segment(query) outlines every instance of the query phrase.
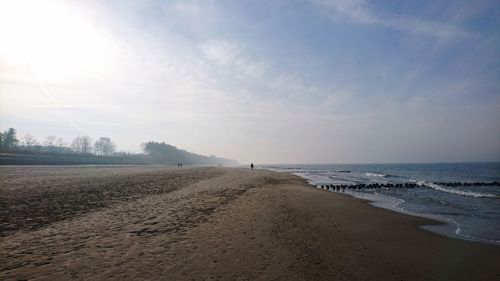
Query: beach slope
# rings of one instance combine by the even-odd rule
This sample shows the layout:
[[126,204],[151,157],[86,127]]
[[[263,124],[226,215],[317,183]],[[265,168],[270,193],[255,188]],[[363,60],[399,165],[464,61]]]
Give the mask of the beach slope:
[[500,247],[447,238],[422,230],[417,226],[439,223],[426,219],[413,217],[370,206],[364,201],[341,194],[328,192],[308,186],[303,179],[286,173],[230,168],[190,168],[176,169],[160,167],[12,167],[0,167],[0,280],[146,280],[404,280],[500,280]]

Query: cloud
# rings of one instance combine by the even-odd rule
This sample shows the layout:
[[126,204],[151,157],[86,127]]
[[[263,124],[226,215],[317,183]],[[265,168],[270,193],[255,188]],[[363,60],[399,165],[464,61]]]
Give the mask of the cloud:
[[244,48],[237,44],[232,43],[226,40],[216,39],[213,39],[206,41],[199,46],[204,56],[204,58],[217,67],[227,67],[235,71],[236,71],[237,77],[260,77],[266,69],[266,63],[255,59],[244,51]]
[[381,21],[376,17],[372,13],[368,8],[364,0],[312,0],[313,3],[319,6],[327,9],[327,11],[336,13],[339,15],[344,16],[356,22],[370,24],[375,24]]
[[200,48],[205,56],[210,62],[221,65],[226,65],[235,61],[239,57],[240,53],[240,49],[235,45],[223,40],[210,40],[201,44]]
[[346,19],[356,23],[381,26],[415,34],[444,39],[454,38],[466,36],[468,33],[459,26],[450,23],[420,18],[389,13],[381,13],[372,8],[369,2],[365,0],[312,0],[310,1],[329,16],[336,19]]
[[210,37],[210,34],[219,27],[220,22],[224,20],[224,15],[220,14],[220,13],[215,2],[210,0],[199,1],[197,0],[178,0],[174,1],[165,1],[163,9],[166,20],[170,26],[174,26],[189,35],[201,38]]

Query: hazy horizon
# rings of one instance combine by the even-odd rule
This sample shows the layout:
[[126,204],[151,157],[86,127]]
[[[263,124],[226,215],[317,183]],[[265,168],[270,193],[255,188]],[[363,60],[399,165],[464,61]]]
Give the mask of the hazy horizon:
[[139,152],[141,142],[162,141],[191,152],[235,159],[241,163],[292,163],[296,164],[369,163],[487,162],[500,161],[500,3],[494,0],[474,1],[385,1],[351,0],[269,1],[18,1],[0,0],[0,129],[16,128],[19,139],[29,132],[41,142],[48,134],[63,138],[69,143],[75,136],[110,137],[120,151]]

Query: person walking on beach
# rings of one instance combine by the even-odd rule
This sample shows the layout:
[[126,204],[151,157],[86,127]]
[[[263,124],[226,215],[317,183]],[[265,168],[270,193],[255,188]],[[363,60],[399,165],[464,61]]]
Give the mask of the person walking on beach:
[[254,168],[254,164],[252,162],[250,166],[251,168],[252,171]]

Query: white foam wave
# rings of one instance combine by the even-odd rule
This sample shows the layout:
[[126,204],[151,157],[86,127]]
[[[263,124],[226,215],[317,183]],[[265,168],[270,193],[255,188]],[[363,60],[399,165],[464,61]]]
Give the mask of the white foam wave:
[[465,196],[467,196],[479,198],[496,198],[499,196],[489,193],[482,193],[478,192],[466,191],[448,188],[445,188],[434,183],[430,182],[422,181],[418,181],[417,184],[421,186],[426,186],[439,191],[457,194]]
[[387,175],[382,174],[367,172],[369,173],[365,173],[366,176],[371,177],[384,177]]

